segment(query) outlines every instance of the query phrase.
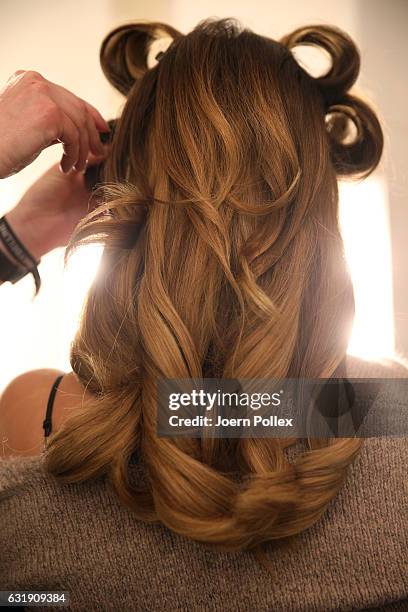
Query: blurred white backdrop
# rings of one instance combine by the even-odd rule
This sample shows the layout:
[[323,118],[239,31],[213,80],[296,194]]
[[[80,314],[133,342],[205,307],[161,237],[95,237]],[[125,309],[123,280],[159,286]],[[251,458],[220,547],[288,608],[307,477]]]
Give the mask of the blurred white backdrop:
[[[407,119],[403,104],[407,94],[404,60],[407,54],[408,3],[398,0],[383,3],[379,0],[344,0],[340,3],[314,0],[263,1],[225,0],[221,3],[210,0],[202,4],[182,0],[139,2],[124,0],[76,0],[68,2],[49,0],[1,0],[0,8],[0,83],[4,83],[16,69],[35,69],[49,79],[66,87],[96,106],[107,119],[118,114],[123,100],[106,82],[99,66],[99,46],[104,35],[116,25],[134,19],[166,21],[183,32],[189,31],[198,21],[207,17],[234,17],[258,33],[278,37],[303,24],[328,23],[344,28],[355,39],[362,53],[362,69],[359,86],[375,104],[386,124],[387,144],[384,162],[372,178],[363,183],[341,185],[341,220],[348,258],[355,288],[357,311],[349,352],[368,358],[389,357],[400,353],[408,354],[408,294],[406,280],[407,261],[408,209],[405,205],[408,190],[404,162],[407,146],[405,135]],[[32,278],[27,278],[13,286],[7,283],[0,288],[1,346],[0,390],[15,374],[37,367],[56,367],[69,370],[68,353],[83,297],[96,269],[99,251],[94,248],[85,250],[74,257],[64,273],[62,264],[63,250],[59,249],[43,258],[40,271],[44,283],[39,296],[33,301]],[[31,182],[60,157],[59,146],[44,152],[30,167],[13,177],[0,181],[0,215],[11,208]],[[380,48],[378,42],[380,33],[384,42]]]

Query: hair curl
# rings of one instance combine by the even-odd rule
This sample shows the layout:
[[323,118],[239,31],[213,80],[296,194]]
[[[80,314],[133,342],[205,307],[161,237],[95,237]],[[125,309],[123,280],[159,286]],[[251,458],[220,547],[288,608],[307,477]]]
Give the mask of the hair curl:
[[[308,449],[292,462],[287,460],[282,439],[169,439],[156,437],[156,381],[161,378],[218,377],[232,378],[329,377],[342,374],[354,307],[353,291],[346,267],[338,222],[338,176],[367,176],[378,164],[382,149],[382,130],[372,109],[349,91],[359,73],[359,53],[347,34],[328,26],[302,27],[278,42],[244,29],[233,19],[207,19],[186,35],[163,23],[135,23],[114,30],[103,42],[100,61],[107,79],[128,98],[117,124],[105,175],[105,201],[79,225],[68,250],[93,240],[104,243],[102,268],[89,293],[71,355],[72,368],[93,397],[52,438],[46,456],[46,468],[63,482],[77,482],[107,474],[120,498],[144,521],[159,521],[179,534],[227,550],[239,550],[297,534],[317,521],[343,483],[347,469],[358,453],[360,442],[355,439],[309,440]],[[296,61],[290,49],[301,44],[318,45],[331,55],[332,67],[324,77],[313,78]],[[164,34],[174,39],[158,64],[149,69],[146,62],[152,41]],[[129,461],[135,451],[147,469],[147,480],[136,488],[129,480]],[[348,137],[351,122],[355,124],[354,139]]]

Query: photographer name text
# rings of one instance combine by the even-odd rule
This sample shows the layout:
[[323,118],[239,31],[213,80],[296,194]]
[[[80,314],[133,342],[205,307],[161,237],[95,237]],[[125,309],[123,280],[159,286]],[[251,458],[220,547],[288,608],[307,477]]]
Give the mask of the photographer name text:
[[251,417],[235,418],[230,418],[219,416],[216,419],[211,417],[201,415],[190,418],[180,417],[176,415],[171,415],[168,420],[170,427],[198,427],[202,428],[221,427],[250,427],[254,426],[271,427],[293,427],[293,418],[282,418],[275,415],[271,415],[267,417],[263,417],[259,415],[252,415]]

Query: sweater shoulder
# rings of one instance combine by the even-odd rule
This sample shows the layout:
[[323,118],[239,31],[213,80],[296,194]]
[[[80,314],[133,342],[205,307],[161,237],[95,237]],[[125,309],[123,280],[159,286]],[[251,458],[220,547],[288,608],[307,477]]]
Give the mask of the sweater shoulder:
[[386,358],[380,360],[370,361],[351,355],[346,355],[346,367],[347,375],[351,378],[408,378],[408,361],[401,357],[401,358],[390,359]]
[[38,482],[44,479],[45,475],[42,469],[42,458],[37,456],[29,457],[24,457],[18,456],[0,460],[0,499],[6,494],[23,488],[28,484]]

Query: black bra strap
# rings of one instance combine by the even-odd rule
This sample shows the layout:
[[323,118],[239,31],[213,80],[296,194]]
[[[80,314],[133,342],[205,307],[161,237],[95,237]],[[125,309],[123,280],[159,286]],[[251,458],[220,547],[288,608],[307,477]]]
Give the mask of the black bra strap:
[[49,436],[52,430],[52,412],[56,393],[59,385],[64,375],[59,375],[56,379],[53,384],[48,400],[45,418],[43,422],[44,436],[46,438]]

